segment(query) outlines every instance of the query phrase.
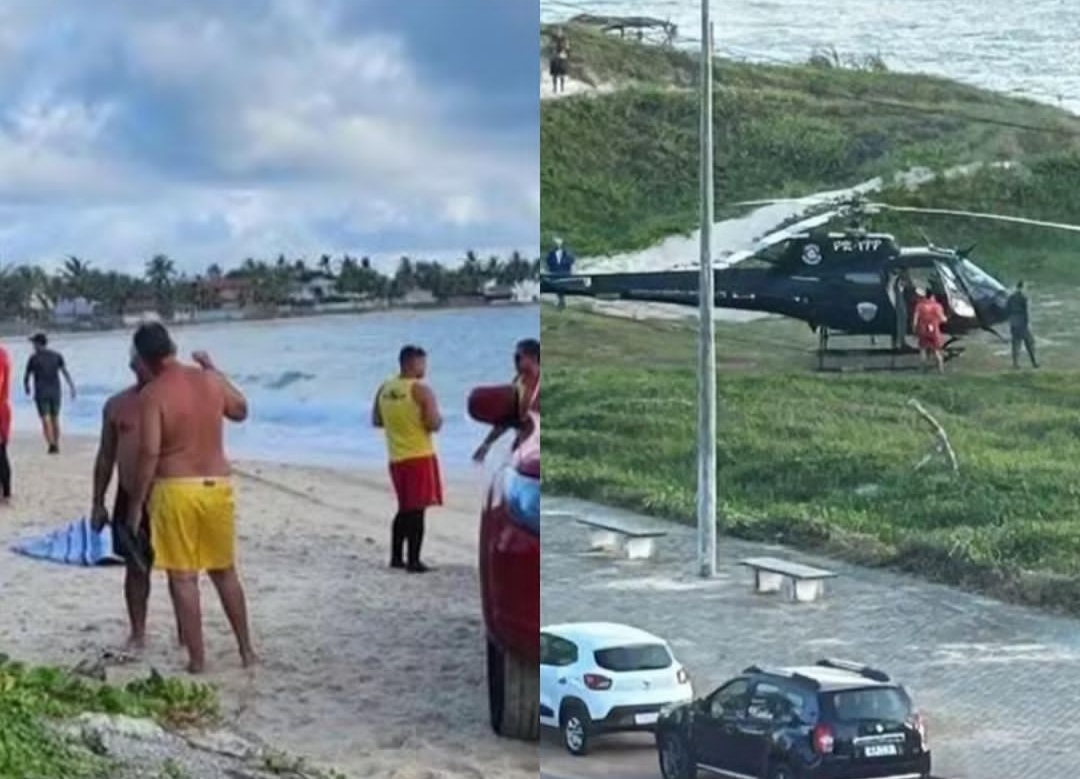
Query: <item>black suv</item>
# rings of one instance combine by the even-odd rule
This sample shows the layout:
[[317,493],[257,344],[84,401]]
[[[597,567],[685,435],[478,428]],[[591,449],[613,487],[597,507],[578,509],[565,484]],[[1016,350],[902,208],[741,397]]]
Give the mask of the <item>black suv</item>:
[[812,666],[772,670],[753,666],[706,697],[662,710],[655,733],[663,779],[696,779],[699,770],[730,779],[928,779],[932,767],[925,723],[905,689],[878,670],[844,660],[823,660]]

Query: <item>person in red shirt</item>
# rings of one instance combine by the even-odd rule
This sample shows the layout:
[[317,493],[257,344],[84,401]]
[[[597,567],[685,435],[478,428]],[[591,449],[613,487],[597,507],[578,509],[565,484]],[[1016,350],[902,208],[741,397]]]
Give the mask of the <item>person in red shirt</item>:
[[[532,413],[540,414],[540,341],[536,339],[524,339],[516,345],[514,357],[516,375],[513,383],[517,394],[518,434],[513,446],[514,449],[528,436]],[[511,428],[507,425],[498,425],[493,427],[472,457],[476,463],[483,463],[492,446]]]
[[0,501],[9,502],[11,495],[11,470],[8,449],[10,439],[12,419],[12,411],[10,403],[10,383],[12,366],[9,353],[0,345]]
[[918,290],[919,297],[915,307],[913,322],[913,328],[918,340],[918,345],[925,361],[929,363],[931,356],[936,362],[939,374],[944,372],[944,360],[943,356],[944,338],[942,327],[948,319],[939,301],[929,292],[922,290]]

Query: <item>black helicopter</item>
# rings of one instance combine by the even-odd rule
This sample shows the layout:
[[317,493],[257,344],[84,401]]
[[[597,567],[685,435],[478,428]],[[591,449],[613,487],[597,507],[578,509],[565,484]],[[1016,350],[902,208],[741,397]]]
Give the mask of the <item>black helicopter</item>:
[[[889,336],[892,355],[913,353],[917,350],[907,343],[915,294],[922,289],[938,298],[947,312],[945,357],[955,357],[963,350],[955,343],[963,336],[983,329],[1002,339],[995,326],[1007,321],[1006,304],[1009,294],[1004,285],[969,259],[974,246],[960,249],[937,247],[928,239],[921,247],[901,247],[892,234],[871,232],[864,225],[871,214],[888,211],[967,217],[1025,224],[1080,232],[1079,226],[985,213],[900,206],[854,198],[815,202],[811,199],[746,201],[733,206],[758,206],[785,203],[812,204],[810,209],[826,207],[826,211],[797,221],[758,240],[753,249],[725,258],[727,266],[751,260],[763,261],[766,267],[723,267],[714,271],[716,307],[776,314],[805,322],[819,335],[819,361],[828,353],[881,353],[882,349],[829,351],[829,335]],[[690,306],[699,306],[699,269],[651,272],[587,274],[567,276],[541,275],[541,292],[601,299],[651,302]],[[848,226],[841,231],[829,230],[826,225],[840,217],[848,217]]]

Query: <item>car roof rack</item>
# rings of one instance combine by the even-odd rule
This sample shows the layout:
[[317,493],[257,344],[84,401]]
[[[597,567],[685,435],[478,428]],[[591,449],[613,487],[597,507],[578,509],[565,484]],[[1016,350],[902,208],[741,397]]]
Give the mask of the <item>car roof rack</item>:
[[826,658],[818,661],[816,665],[820,667],[828,668],[850,672],[870,680],[882,683],[889,683],[892,681],[889,675],[883,671],[866,665],[861,663],[839,659]]
[[774,676],[793,680],[817,690],[821,687],[820,681],[804,674],[785,669],[769,668],[764,668],[755,664],[743,670],[742,674],[757,674]]

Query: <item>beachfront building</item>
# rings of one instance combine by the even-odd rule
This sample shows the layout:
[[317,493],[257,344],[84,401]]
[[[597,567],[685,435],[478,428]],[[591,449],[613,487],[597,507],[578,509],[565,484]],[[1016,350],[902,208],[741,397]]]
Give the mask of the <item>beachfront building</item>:
[[337,279],[331,274],[321,271],[304,271],[296,274],[289,288],[288,299],[289,303],[302,305],[319,303],[339,297],[337,289]]

